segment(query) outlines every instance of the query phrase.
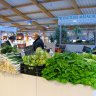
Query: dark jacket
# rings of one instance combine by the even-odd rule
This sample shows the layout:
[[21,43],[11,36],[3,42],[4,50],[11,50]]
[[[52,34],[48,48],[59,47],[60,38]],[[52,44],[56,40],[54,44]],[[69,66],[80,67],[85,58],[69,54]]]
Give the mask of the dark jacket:
[[35,52],[37,48],[40,47],[43,49],[44,49],[44,44],[42,40],[41,38],[40,40],[40,37],[33,42],[33,48]]
[[9,41],[5,41],[7,42],[1,44],[1,47],[10,46],[11,46],[10,42]]
[[8,41],[4,42],[7,43],[5,44],[11,46],[10,42]]

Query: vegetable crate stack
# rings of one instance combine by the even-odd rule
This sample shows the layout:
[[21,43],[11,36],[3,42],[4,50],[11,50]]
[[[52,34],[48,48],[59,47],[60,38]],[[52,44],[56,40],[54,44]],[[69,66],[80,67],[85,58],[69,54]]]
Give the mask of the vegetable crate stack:
[[47,59],[51,57],[50,54],[49,54],[45,51],[40,48],[37,48],[36,52],[33,54],[28,56],[24,56],[22,57],[23,61],[23,64],[21,64],[21,71],[20,69],[21,73],[29,74],[30,75],[41,76],[42,74],[41,73],[42,71],[45,67],[45,63]]

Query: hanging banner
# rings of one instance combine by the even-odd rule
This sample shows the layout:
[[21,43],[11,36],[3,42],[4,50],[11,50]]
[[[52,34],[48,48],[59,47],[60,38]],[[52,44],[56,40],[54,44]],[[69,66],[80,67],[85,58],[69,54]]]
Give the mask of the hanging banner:
[[58,17],[58,25],[79,25],[92,24],[96,24],[96,14],[86,14],[82,15],[76,15],[66,16],[62,16]]
[[0,26],[0,31],[11,32],[17,33],[15,32],[17,32],[17,28],[15,27],[4,26]]

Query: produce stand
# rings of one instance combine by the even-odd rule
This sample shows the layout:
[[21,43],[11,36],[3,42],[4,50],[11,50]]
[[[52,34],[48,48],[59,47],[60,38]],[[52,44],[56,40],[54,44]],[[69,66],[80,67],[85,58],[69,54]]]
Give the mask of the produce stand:
[[14,74],[18,74],[20,70],[20,62],[22,62],[22,58],[21,58],[20,54],[15,54],[17,53],[13,54],[15,53],[9,53],[5,54],[0,54],[0,59],[1,57],[0,64],[0,70],[1,72],[5,72],[6,74],[6,72]]
[[96,0],[0,0],[0,96],[96,96],[96,39]]
[[45,62],[47,59],[47,58],[51,57],[48,53],[40,48],[37,48],[36,51],[37,52],[35,52],[31,50],[30,51],[30,47],[27,47],[25,51],[25,56],[22,57],[23,61],[23,62],[20,67],[20,72],[26,74],[38,76],[41,76],[42,75],[42,71],[45,67]]
[[[4,57],[7,57],[9,60],[11,60],[12,65],[14,65],[15,66],[15,68],[19,72],[15,74],[14,73],[8,74],[8,73],[6,73],[6,71],[0,73],[1,76],[0,76],[1,78],[0,79],[1,82],[3,82],[6,81],[6,83],[5,84],[3,83],[2,83],[0,88],[1,90],[4,90],[2,89],[4,86],[6,86],[7,83],[7,86],[9,86],[10,82],[11,82],[11,85],[10,85],[11,88],[10,88],[10,90],[7,91],[8,92],[8,95],[7,96],[9,95],[9,96],[12,96],[15,93],[15,96],[19,95],[18,96],[21,96],[21,93],[23,96],[26,96],[26,95],[32,95],[32,96],[45,96],[46,95],[46,96],[49,96],[52,95],[52,96],[64,96],[64,95],[67,95],[67,96],[73,96],[76,95],[77,96],[78,95],[78,96],[92,96],[93,93],[94,91],[94,89],[91,86],[87,86],[87,84],[88,82],[86,82],[86,85],[84,85],[81,83],[81,84],[79,84],[80,83],[79,81],[77,82],[74,81],[74,84],[76,83],[76,85],[73,85],[70,79],[70,81],[71,83],[68,82],[67,83],[64,83],[65,81],[64,82],[62,81],[62,84],[61,81],[59,81],[59,77],[58,80],[56,79],[55,78],[57,78],[60,75],[60,76],[64,76],[63,73],[60,72],[59,74],[59,68],[60,68],[60,66],[58,66],[59,63],[61,64],[60,62],[62,62],[62,64],[63,66],[61,67],[61,71],[63,68],[65,66],[66,69],[63,70],[64,73],[64,70],[66,70],[66,73],[67,71],[70,73],[71,73],[72,70],[68,71],[68,68],[66,67],[66,65],[64,65],[64,62],[62,62],[63,59],[62,58],[65,58],[65,60],[70,59],[70,60],[68,60],[70,64],[72,64],[72,66],[69,66],[69,68],[76,68],[76,67],[73,66],[75,61],[72,61],[72,59],[70,58],[72,56],[72,58],[74,58],[73,60],[75,60],[75,57],[74,56],[76,56],[78,58],[79,54],[76,53],[67,53],[65,52],[65,53],[62,53],[61,54],[60,53],[59,54],[57,53],[57,57],[54,57],[55,56],[48,58],[48,61],[50,64],[46,66],[46,65],[43,65],[43,63],[42,62],[40,66],[33,66],[33,63],[37,65],[36,61],[35,63],[33,61],[29,62],[30,58],[28,57],[28,55],[26,55],[27,57],[26,57],[27,59],[26,59],[27,61],[25,62],[25,64],[23,64],[24,63],[24,61],[22,61],[21,56],[19,53],[11,52],[12,53],[0,54],[3,55]],[[43,56],[44,56],[45,53],[41,49],[37,50],[37,53],[36,54],[29,55],[31,57],[31,60],[33,60],[32,58],[36,59],[36,58],[38,58],[38,55],[35,55],[38,54],[39,51],[39,54],[41,57],[42,55],[40,55],[41,53],[43,54]],[[82,58],[84,55],[87,61],[87,58],[89,58],[89,57],[92,59],[93,58],[93,59],[96,59],[95,57],[96,57],[95,54],[94,57],[90,57],[90,54],[89,53],[80,54],[80,55],[82,55],[82,57],[80,57],[80,60],[81,60],[81,58],[84,59]],[[1,94],[1,96],[6,96],[6,93],[3,93],[3,91],[0,94]],[[77,68],[80,68],[78,67],[79,65],[82,65],[82,66],[79,67],[84,67],[85,68],[85,67],[82,65],[82,63],[79,64],[77,67]],[[95,61],[92,61],[95,68],[95,64],[94,63]],[[29,65],[26,65],[28,61],[29,62]],[[49,70],[50,68],[54,68],[52,70]],[[54,75],[53,73],[55,73],[59,75]],[[61,78],[61,80],[63,80],[63,78],[62,77],[60,77]],[[14,88],[16,89],[16,92],[14,91]],[[39,58],[38,60],[41,60],[40,57]],[[88,66],[86,66],[86,71]],[[85,75],[80,73],[80,75]],[[7,90],[8,87],[4,89]],[[53,63],[52,64],[50,62],[52,61]],[[39,77],[39,76],[43,76],[43,77]],[[54,79],[50,79],[54,77]],[[68,79],[70,76],[67,77]],[[12,90],[14,93],[11,92]],[[34,57],[34,56],[37,56],[37,57]],[[54,60],[55,60],[55,63],[54,63]],[[79,70],[81,70],[81,69],[78,70],[79,73]],[[29,86],[26,88],[26,86]],[[25,92],[28,92],[28,93],[25,93]],[[59,63],[57,63],[59,61]],[[31,62],[33,62],[32,64]],[[86,64],[84,64],[85,66]],[[75,69],[73,69],[74,71]],[[43,72],[43,74],[41,74]],[[73,74],[75,76],[75,74]],[[45,80],[44,78],[46,78]],[[47,81],[46,79],[48,79]],[[22,90],[24,91],[22,92]],[[51,58],[54,58],[54,59]],[[14,62],[15,59],[15,62]],[[77,61],[80,62],[80,61]],[[28,66],[31,65],[31,66]],[[90,67],[89,70],[90,70]],[[67,75],[67,74],[64,74]],[[72,78],[75,79],[75,78]],[[45,59],[45,58],[43,57]],[[28,59],[29,58],[29,60]],[[54,72],[53,71],[54,70]],[[55,92],[54,91],[55,90]]]

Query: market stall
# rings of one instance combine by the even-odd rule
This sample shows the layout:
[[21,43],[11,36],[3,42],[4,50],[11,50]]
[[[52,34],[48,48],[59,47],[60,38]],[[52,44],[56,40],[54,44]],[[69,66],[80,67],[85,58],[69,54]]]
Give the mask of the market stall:
[[[11,46],[7,45],[1,46],[0,58],[0,63],[1,81],[4,78],[8,79],[8,82],[13,82],[12,84],[12,88],[14,85],[16,89],[17,87],[21,88],[22,90],[22,87],[18,87],[21,86],[24,82],[25,83],[27,84],[27,79],[29,80],[28,85],[29,83],[28,93],[24,94],[25,96],[28,95],[32,94],[38,96],[42,95],[45,96],[45,94],[50,92],[50,95],[54,95],[57,96],[61,94],[61,96],[65,95],[63,94],[73,96],[75,92],[76,96],[79,93],[80,96],[86,96],[84,95],[91,96],[92,96],[93,92],[96,88],[96,55],[92,54],[91,48],[84,46],[84,48],[79,48],[82,50],[88,53],[83,53],[80,50],[81,53],[78,53],[78,46],[74,50],[74,46],[69,47],[62,44],[61,43],[62,38],[61,30],[61,26],[60,29],[60,36],[57,42],[51,45],[51,43],[47,42],[46,45],[51,50],[50,48],[51,46],[53,51],[55,49],[55,45],[54,44],[58,44],[59,42],[59,52],[58,50],[55,54],[55,51],[50,52],[52,51],[47,52],[46,48],[38,47],[34,50],[33,45],[27,45],[29,35],[21,32],[19,32],[14,36],[16,37],[17,45],[15,46]],[[16,81],[18,78],[18,83],[20,83],[20,85],[14,83],[15,79]],[[70,49],[74,51],[73,52],[69,51],[68,47],[69,48],[72,48]],[[33,33],[37,36],[40,36],[36,33]],[[30,91],[31,87],[34,90]],[[9,89],[8,94],[10,94],[10,90]],[[17,91],[21,94],[23,92]],[[48,90],[49,87],[52,90]],[[63,47],[64,51],[61,50]],[[25,84],[22,86],[24,87],[26,85]],[[91,47],[93,47],[94,48],[95,47],[91,45]],[[53,90],[58,91],[54,93],[55,92]],[[40,38],[41,42],[43,41]],[[65,32],[65,28],[63,31]],[[44,89],[43,91],[40,89]],[[77,91],[76,93],[75,91],[76,89]],[[81,93],[79,92],[81,89]],[[68,48],[67,49],[67,50],[64,49]],[[24,91],[26,88],[23,90]],[[0,93],[3,94],[5,93]],[[17,92],[16,95],[18,94]],[[7,74],[7,78],[6,76]],[[9,79],[10,77],[10,81]],[[85,89],[85,93],[84,91]],[[89,90],[89,94],[88,92]],[[39,93],[40,91],[40,95]]]
[[96,0],[82,0],[0,0],[0,38],[0,96],[96,96],[96,54],[96,13],[95,15]]
[[2,42],[3,43],[8,40],[8,36],[9,37],[16,34],[17,30],[17,27],[4,26],[0,26],[0,42],[1,40],[0,46]]

